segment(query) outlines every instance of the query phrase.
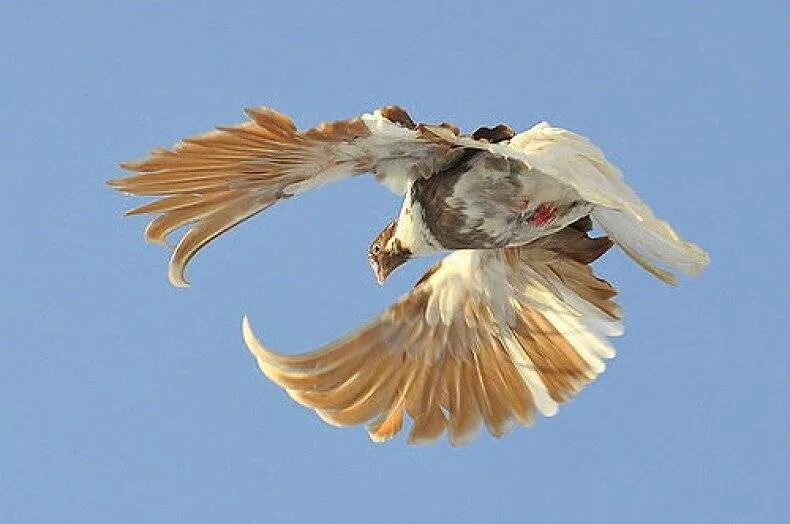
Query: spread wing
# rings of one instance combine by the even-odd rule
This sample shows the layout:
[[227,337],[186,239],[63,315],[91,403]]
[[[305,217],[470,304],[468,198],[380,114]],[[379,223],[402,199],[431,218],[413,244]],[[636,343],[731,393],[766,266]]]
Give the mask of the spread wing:
[[456,143],[467,147],[484,149],[499,156],[520,160],[532,169],[542,172],[560,183],[572,188],[585,200],[595,205],[591,216],[627,254],[646,269],[665,282],[675,284],[675,276],[661,267],[673,268],[693,276],[697,276],[709,262],[709,255],[697,246],[680,238],[668,223],[657,218],[652,211],[624,181],[621,173],[592,142],[580,135],[542,122],[504,142],[488,144],[459,137]]
[[542,123],[514,136],[509,127],[481,128],[471,136],[460,135],[455,125],[416,125],[402,108],[391,106],[352,119],[330,122],[300,133],[288,117],[269,108],[248,109],[249,121],[234,127],[221,127],[209,133],[183,140],[170,149],[156,149],[144,160],[122,164],[124,168],[138,174],[110,181],[109,185],[125,193],[160,197],[154,201],[132,210],[128,214],[157,214],[144,231],[150,242],[163,243],[169,234],[186,225],[188,230],[176,245],[169,266],[169,278],[174,285],[185,286],[184,267],[199,249],[221,233],[279,201],[331,181],[371,171],[388,188],[402,194],[415,177],[428,177],[451,164],[466,149],[486,150],[492,155],[515,159],[578,192],[580,197],[595,205],[592,216],[623,250],[649,271],[668,283],[675,283],[675,277],[660,266],[668,266],[696,276],[709,261],[708,254],[695,245],[681,239],[667,223],[659,219],[624,181],[619,171],[594,144],[580,135]]
[[603,360],[615,354],[605,337],[620,334],[620,309],[610,300],[617,292],[610,284],[595,277],[587,265],[613,245],[607,238],[590,239],[582,228],[570,227],[521,248],[485,251],[455,251],[431,269],[410,293],[363,328],[316,352],[295,356],[280,355],[265,348],[253,333],[246,318],[243,324],[244,338],[264,374],[287,391],[298,402],[315,410],[321,418],[332,425],[347,426],[368,422],[368,430],[373,441],[388,440],[402,429],[406,415],[413,420],[408,441],[415,443],[434,441],[446,430],[453,446],[473,439],[482,423],[496,437],[504,435],[514,422],[530,426],[536,410],[547,416],[605,369]]
[[417,176],[429,176],[451,154],[449,143],[459,132],[451,125],[415,125],[405,111],[394,105],[355,118],[327,123],[300,133],[290,118],[272,109],[260,108],[246,110],[250,120],[237,126],[219,128],[209,133],[185,139],[169,149],[156,149],[144,160],[123,163],[122,167],[137,174],[107,182],[112,188],[134,195],[157,196],[157,200],[131,210],[127,214],[157,214],[147,227],[144,234],[148,241],[163,244],[168,235],[181,227],[188,226],[188,230],[175,247],[169,266],[169,279],[175,286],[187,286],[183,269],[199,249],[221,233],[281,200],[332,181],[367,172],[374,172],[380,181],[396,192],[404,192],[409,180]]

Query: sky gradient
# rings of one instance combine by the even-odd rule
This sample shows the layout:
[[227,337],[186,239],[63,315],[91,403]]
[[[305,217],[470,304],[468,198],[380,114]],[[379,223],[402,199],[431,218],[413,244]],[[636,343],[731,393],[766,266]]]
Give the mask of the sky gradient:
[[[340,522],[779,522],[788,512],[790,443],[787,242],[789,112],[787,2],[636,3],[520,2],[464,6],[457,2],[399,2],[396,8],[371,3],[157,2],[0,2],[0,130],[3,254],[0,258],[2,355],[0,376],[0,519],[3,523]],[[584,133],[601,146],[655,211],[712,254],[713,263],[702,277],[667,288],[616,251],[597,264],[598,272],[621,288],[627,330],[606,373],[551,418],[497,440],[485,434],[466,447],[408,447],[403,436],[386,445],[372,445],[363,429],[330,428],[260,375],[240,336],[241,316],[248,314],[260,338],[282,352],[305,351],[328,342],[375,315],[411,286],[431,260],[413,262],[379,289],[364,257],[370,239],[397,213],[398,199],[370,179],[349,180],[291,200],[227,233],[200,254],[190,267],[191,289],[175,289],[166,282],[167,250],[142,243],[143,218],[122,218],[123,211],[142,202],[111,192],[102,183],[120,174],[118,163],[215,125],[239,122],[244,106],[269,105],[284,111],[303,128],[394,102],[423,122],[450,120],[466,130],[504,121],[521,130],[543,120]]]

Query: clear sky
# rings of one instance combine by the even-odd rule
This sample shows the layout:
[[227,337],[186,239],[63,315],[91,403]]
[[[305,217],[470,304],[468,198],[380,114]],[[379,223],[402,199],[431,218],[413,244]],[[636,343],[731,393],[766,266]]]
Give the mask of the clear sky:
[[[0,519],[3,523],[344,522],[777,522],[787,515],[790,426],[787,247],[789,101],[787,56],[790,15],[787,2],[638,2],[398,3],[397,8],[360,2],[0,2],[0,131],[3,250],[0,260],[2,365],[0,369]],[[379,289],[364,257],[369,240],[396,212],[399,200],[369,179],[351,180],[289,201],[215,241],[191,265],[191,289],[174,289],[166,281],[167,250],[142,243],[143,218],[122,219],[122,211],[141,202],[106,190],[102,182],[120,174],[116,164],[217,124],[237,123],[245,106],[269,104],[291,115],[301,127],[395,103],[403,105],[418,121],[453,121],[466,130],[506,120],[519,130],[543,119],[587,134],[606,151],[655,210],[711,253],[714,262],[703,277],[669,289],[615,251],[598,264],[599,271],[621,288],[628,330],[605,374],[553,417],[496,441],[485,433],[467,447],[408,447],[402,438],[385,445],[372,445],[363,429],[330,428],[259,374],[240,337],[240,319],[248,313],[261,338],[283,352],[305,351],[331,340],[378,313],[412,284],[429,261],[414,262]]]

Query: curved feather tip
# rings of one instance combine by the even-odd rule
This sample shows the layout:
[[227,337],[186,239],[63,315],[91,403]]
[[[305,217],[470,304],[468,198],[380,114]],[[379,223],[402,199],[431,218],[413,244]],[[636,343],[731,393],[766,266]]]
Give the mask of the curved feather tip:
[[242,331],[243,339],[249,351],[259,360],[264,358],[267,351],[253,332],[248,316],[244,315],[242,321]]
[[278,368],[283,364],[278,365],[278,359],[283,358],[288,358],[282,356],[266,347],[256,336],[252,328],[248,317],[244,315],[242,321],[242,331],[243,339],[248,349],[256,358],[262,371],[268,376],[271,368]]
[[189,283],[186,279],[184,273],[184,266],[171,263],[168,269],[168,279],[171,284],[175,287],[180,288],[185,288],[189,287]]

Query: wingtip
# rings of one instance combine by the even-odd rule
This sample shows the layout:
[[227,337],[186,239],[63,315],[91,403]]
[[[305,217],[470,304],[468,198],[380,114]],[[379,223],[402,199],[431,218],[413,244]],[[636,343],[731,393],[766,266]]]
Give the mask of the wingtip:
[[378,444],[387,442],[391,440],[395,437],[395,433],[388,432],[386,433],[382,432],[378,432],[374,430],[368,430],[368,434],[371,441]]
[[[298,397],[298,392],[289,387],[288,377],[290,376],[288,371],[280,367],[277,363],[273,361],[278,356],[273,352],[265,347],[263,343],[258,339],[253,330],[248,317],[244,315],[241,322],[243,340],[248,350],[255,359],[261,373],[277,385],[284,389],[293,400],[314,410],[314,408]],[[321,414],[320,410],[316,410],[319,416],[327,422],[334,425],[338,425],[330,420],[330,416]]]
[[[146,160],[131,160],[119,162],[118,165],[122,170],[132,172],[139,172]],[[156,155],[158,150],[152,150],[151,155]],[[122,180],[121,178],[117,180]]]
[[244,342],[248,349],[259,361],[266,356],[267,350],[256,336],[251,326],[248,316],[245,314],[242,319],[242,334]]
[[542,405],[537,406],[539,410],[543,416],[548,418],[553,417],[557,415],[559,411],[559,405],[556,401],[552,400],[551,402],[548,402]]
[[242,110],[244,114],[251,118],[251,113],[253,113],[255,109],[255,106],[247,106],[242,109]]
[[183,269],[181,269],[170,267],[168,274],[168,280],[174,287],[179,288],[186,288],[191,287],[189,283],[186,279],[184,275]]
[[691,250],[696,258],[689,273],[691,276],[696,277],[700,276],[703,272],[711,263],[711,257],[709,253],[695,244],[690,244],[692,248]]
[[249,319],[245,313],[242,319],[242,338],[248,350],[255,358],[258,364],[259,369],[268,377],[269,376],[266,358],[267,350],[255,334],[250,323]]
[[248,317],[245,313],[242,318],[241,326],[242,328],[242,332],[245,338],[245,343],[246,341],[247,333],[252,333],[252,330],[250,322]]
[[256,114],[262,112],[271,111],[272,108],[265,106],[248,106],[243,109],[244,114],[251,120],[255,120]]
[[119,192],[125,195],[132,195],[133,193],[129,191],[126,179],[124,177],[111,179],[104,181],[104,186],[111,190]]

